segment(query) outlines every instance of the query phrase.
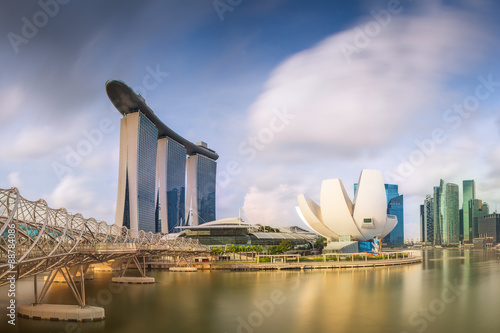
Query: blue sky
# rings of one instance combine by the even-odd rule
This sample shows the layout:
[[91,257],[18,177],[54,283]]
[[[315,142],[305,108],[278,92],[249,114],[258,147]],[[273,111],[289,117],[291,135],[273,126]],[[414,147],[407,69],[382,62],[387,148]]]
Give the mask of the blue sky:
[[[476,179],[478,197],[490,203],[493,210],[500,199],[500,177],[496,169],[500,161],[498,108],[500,103],[499,24],[500,5],[495,1],[247,1],[229,0],[155,1],[51,1],[1,1],[0,96],[4,102],[0,112],[0,188],[16,186],[27,199],[44,198],[52,208],[66,207],[69,211],[113,223],[118,173],[119,115],[106,96],[104,85],[109,78],[122,80],[142,93],[150,107],[170,127],[193,142],[202,140],[219,153],[218,218],[236,216],[241,206],[248,222],[275,225],[302,224],[294,211],[297,195],[305,192],[318,202],[322,179],[341,178],[351,197],[361,169],[381,169],[387,182],[397,183],[405,197],[406,238],[418,238],[419,205],[441,178],[461,185],[463,179]],[[72,155],[79,150],[85,154]]]

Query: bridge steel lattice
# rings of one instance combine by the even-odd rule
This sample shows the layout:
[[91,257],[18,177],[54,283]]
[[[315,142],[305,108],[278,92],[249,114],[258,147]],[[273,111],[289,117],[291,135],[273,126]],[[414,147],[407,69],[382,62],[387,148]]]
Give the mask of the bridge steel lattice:
[[113,259],[158,255],[162,254],[176,256],[194,256],[207,253],[208,248],[191,239],[184,238],[168,239],[164,235],[141,231],[137,232],[124,227],[120,227],[90,218],[86,219],[80,214],[70,214],[63,208],[57,210],[49,208],[44,200],[30,201],[23,198],[17,188],[0,189],[0,286],[10,283],[7,277],[16,275],[16,280],[49,271],[54,271],[64,268],[103,262]]

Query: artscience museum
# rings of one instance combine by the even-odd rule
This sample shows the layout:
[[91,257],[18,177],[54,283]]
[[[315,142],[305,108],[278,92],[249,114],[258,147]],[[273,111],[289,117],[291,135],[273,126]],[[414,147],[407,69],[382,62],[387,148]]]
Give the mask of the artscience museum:
[[370,242],[381,239],[391,232],[399,222],[396,216],[387,214],[387,198],[384,183],[381,172],[377,170],[362,170],[359,180],[357,190],[353,201],[348,197],[341,179],[329,179],[322,182],[320,198],[320,206],[304,194],[298,196],[299,207],[297,207],[297,212],[305,224],[331,242]]

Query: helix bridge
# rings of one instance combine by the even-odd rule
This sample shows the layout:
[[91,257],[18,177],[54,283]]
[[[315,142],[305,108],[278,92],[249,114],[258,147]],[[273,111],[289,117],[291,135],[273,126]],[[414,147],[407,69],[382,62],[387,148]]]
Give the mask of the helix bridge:
[[10,283],[8,277],[15,275],[16,280],[47,272],[54,272],[68,273],[76,268],[118,259],[128,260],[127,265],[133,260],[140,270],[137,258],[164,255],[180,258],[196,256],[209,253],[208,247],[199,244],[197,240],[180,237],[171,240],[163,234],[131,230],[123,226],[112,225],[90,218],[85,219],[81,214],[70,214],[64,208],[56,209],[49,208],[45,200],[31,201],[27,200],[20,195],[17,188],[0,189],[0,286]]

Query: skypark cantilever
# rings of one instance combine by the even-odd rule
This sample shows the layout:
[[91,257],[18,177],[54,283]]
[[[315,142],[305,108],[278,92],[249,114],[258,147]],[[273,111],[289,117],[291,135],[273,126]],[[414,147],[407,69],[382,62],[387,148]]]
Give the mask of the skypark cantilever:
[[125,115],[140,110],[158,129],[158,138],[169,137],[181,144],[186,148],[188,155],[200,154],[214,160],[217,160],[219,156],[216,152],[210,149],[193,143],[179,135],[163,123],[148,106],[142,97],[134,92],[131,88],[121,81],[115,80],[111,80],[106,83],[106,91],[109,98],[113,104],[121,114]]
[[185,139],[164,124],[147,105],[143,97],[135,93],[131,88],[121,81],[111,80],[106,83],[106,89],[109,99],[123,116],[120,127],[120,149],[118,189],[115,223],[119,226],[125,226],[135,231],[140,230],[165,233],[176,232],[176,227],[189,224],[196,225],[215,220],[216,186],[216,160],[220,157],[203,142],[195,144]]

